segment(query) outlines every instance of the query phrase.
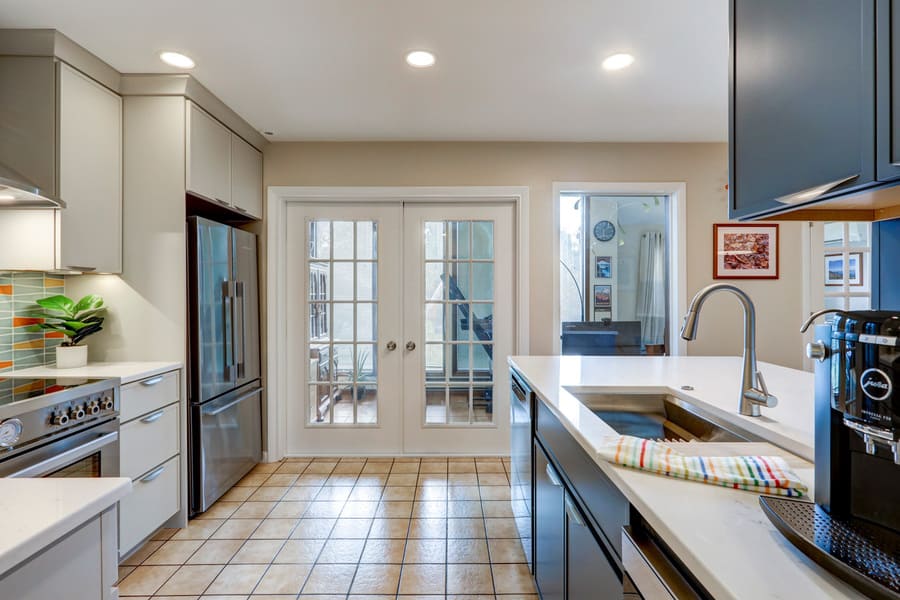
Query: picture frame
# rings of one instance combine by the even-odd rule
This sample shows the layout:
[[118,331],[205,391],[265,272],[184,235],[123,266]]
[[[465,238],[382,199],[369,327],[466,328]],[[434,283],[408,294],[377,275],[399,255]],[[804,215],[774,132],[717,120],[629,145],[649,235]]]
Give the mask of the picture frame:
[[[843,253],[830,253],[825,255],[824,259],[825,279],[825,286],[840,287],[844,285],[845,278],[844,269],[844,258]],[[847,285],[856,287],[864,285],[864,257],[862,252],[852,252],[848,254],[847,267],[847,275],[846,279]]]
[[593,285],[594,301],[594,309],[605,309],[610,310],[612,307],[612,286],[608,284]]
[[595,278],[600,279],[610,279],[612,276],[612,261],[610,256],[597,256],[595,259]]
[[726,224],[714,224],[713,241],[713,279],[779,279],[779,224],[736,224],[728,223]]

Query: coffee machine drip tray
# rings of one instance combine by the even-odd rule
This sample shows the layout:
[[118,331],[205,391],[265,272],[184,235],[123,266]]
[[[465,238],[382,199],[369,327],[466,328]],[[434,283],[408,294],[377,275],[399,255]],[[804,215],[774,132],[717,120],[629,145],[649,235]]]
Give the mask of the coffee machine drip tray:
[[765,513],[775,526],[787,539],[818,564],[872,598],[898,600],[900,596],[900,536],[896,533],[857,519],[835,519],[816,504],[807,501],[760,495],[759,501]]

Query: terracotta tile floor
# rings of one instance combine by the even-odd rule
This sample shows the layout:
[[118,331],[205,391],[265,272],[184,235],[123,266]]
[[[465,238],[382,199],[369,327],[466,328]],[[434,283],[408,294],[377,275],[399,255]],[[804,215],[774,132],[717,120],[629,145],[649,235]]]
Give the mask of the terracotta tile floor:
[[508,459],[495,458],[338,458],[293,459],[258,466],[205,513],[181,530],[164,530],[120,566],[120,596],[132,600],[376,600],[537,600],[519,537],[530,533],[524,505],[510,500]]

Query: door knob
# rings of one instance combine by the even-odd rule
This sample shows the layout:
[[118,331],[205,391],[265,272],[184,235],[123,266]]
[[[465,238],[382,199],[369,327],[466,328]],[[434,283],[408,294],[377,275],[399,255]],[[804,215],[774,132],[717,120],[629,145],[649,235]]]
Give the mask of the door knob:
[[411,351],[415,350],[416,346],[416,344],[412,341],[408,341],[405,346],[406,350]]
[[393,341],[389,341],[386,345],[387,350],[390,351],[394,351],[397,347],[397,346],[396,342],[392,340]]

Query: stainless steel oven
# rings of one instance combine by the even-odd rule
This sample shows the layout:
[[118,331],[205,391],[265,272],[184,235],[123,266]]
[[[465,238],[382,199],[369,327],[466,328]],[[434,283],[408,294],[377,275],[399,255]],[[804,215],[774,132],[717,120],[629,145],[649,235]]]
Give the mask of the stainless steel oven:
[[100,477],[119,476],[119,379],[33,379],[12,377],[0,379],[0,477]]
[[0,462],[0,477],[100,477],[119,476],[119,419],[115,418],[50,442]]

